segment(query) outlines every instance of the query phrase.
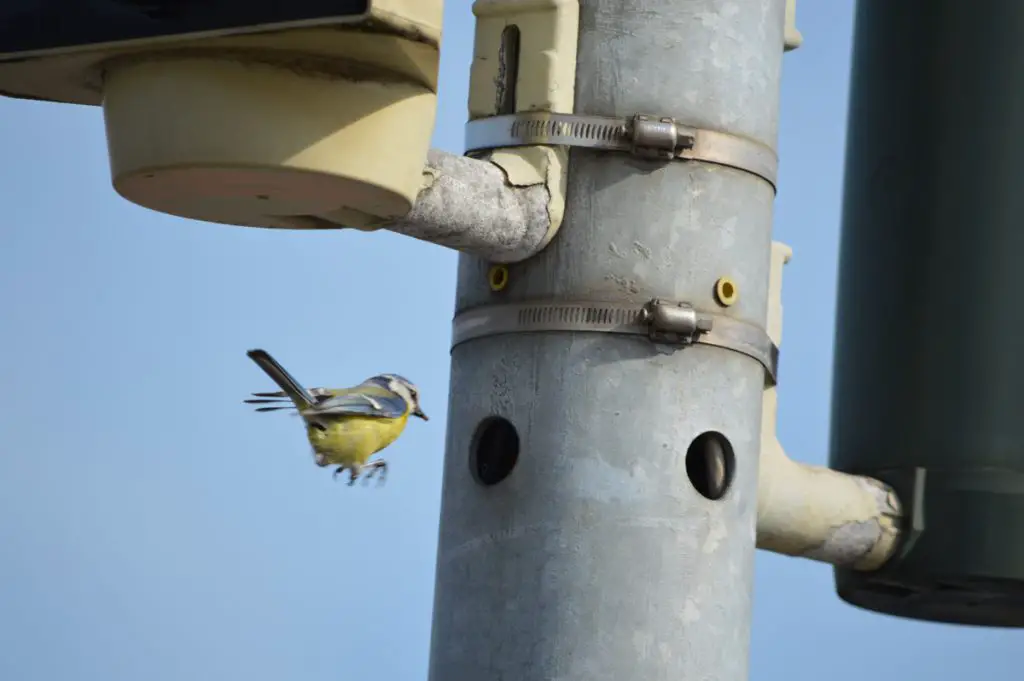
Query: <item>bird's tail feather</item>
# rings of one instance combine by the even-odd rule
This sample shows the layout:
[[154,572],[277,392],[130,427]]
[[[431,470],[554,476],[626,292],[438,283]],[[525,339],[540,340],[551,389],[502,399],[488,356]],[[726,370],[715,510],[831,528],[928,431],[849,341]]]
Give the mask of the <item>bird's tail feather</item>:
[[[247,351],[247,356],[251,359],[281,388],[283,392],[294,404],[298,409],[306,409],[315,405],[315,398],[300,384],[268,353],[260,348]],[[257,411],[272,410],[272,408],[262,408]]]
[[248,404],[269,405],[256,408],[255,411],[260,412],[266,412],[282,410],[297,410],[296,405],[282,392],[278,393],[253,393],[254,398],[243,400],[244,403]]

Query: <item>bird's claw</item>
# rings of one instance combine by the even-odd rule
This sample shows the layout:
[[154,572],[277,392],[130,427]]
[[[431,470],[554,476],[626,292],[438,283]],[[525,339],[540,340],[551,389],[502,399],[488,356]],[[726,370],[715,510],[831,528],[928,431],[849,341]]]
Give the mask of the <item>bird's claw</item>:
[[369,463],[365,466],[366,474],[364,477],[364,484],[368,484],[369,480],[379,474],[378,481],[378,486],[382,485],[386,482],[387,468],[388,464],[385,460],[379,459]]
[[350,474],[350,480],[348,484],[350,486],[354,483],[358,474],[358,468],[350,468],[346,466],[338,466],[335,470],[332,475],[332,479],[336,481],[338,476],[344,472],[348,469]]
[[382,460],[377,460],[361,466],[338,466],[332,474],[332,478],[336,480],[338,476],[347,470],[349,471],[349,478],[348,486],[353,486],[359,477],[363,477],[364,485],[368,484],[369,480],[379,474],[378,481],[378,486],[383,485],[386,479],[387,467],[386,461]]

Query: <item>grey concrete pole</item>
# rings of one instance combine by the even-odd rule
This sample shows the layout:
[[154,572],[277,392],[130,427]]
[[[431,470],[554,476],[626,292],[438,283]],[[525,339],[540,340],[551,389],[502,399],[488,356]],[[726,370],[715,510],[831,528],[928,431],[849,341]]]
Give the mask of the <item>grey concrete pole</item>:
[[[639,336],[563,331],[493,335],[458,344],[453,353],[430,671],[430,681],[490,680],[549,681],[697,680],[746,681],[747,675],[764,368],[745,354],[703,344],[674,349]],[[639,306],[653,297],[690,302],[697,310],[727,316],[764,330],[767,314],[773,186],[752,173],[698,161],[655,163],[624,155],[577,149],[572,152],[566,217],[558,237],[537,256],[509,267],[509,284],[497,294],[487,285],[488,262],[461,254],[456,313],[482,305],[582,300]],[[674,117],[684,124],[736,134],[775,148],[785,0],[640,0],[582,0],[575,113],[614,116],[642,113]],[[731,277],[739,297],[728,309],[717,305],[713,292],[720,277]]]

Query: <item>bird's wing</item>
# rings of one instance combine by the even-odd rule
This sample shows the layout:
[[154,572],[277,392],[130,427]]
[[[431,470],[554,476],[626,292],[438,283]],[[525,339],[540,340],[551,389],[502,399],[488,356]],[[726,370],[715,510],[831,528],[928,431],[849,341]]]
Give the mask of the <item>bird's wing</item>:
[[388,390],[374,386],[361,386],[340,394],[335,394],[312,407],[303,411],[303,415],[358,415],[383,418],[398,418],[404,415],[408,408],[404,399],[399,395]]

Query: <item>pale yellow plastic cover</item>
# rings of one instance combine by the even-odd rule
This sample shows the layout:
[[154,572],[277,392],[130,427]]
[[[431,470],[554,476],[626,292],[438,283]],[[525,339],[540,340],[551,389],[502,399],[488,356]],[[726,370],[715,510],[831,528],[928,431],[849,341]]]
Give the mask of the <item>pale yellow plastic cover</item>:
[[796,4],[797,0],[787,0],[785,10],[784,47],[784,51],[791,51],[800,47],[804,41],[801,33],[796,26]]
[[506,28],[513,25],[519,29],[521,42],[518,62],[517,111],[547,111],[572,114],[575,79],[579,18],[579,0],[476,0],[472,7],[477,22],[470,82],[469,115],[471,119],[495,115],[499,84],[502,80],[501,48],[502,36]]
[[258,227],[300,228],[344,226],[366,228],[396,220],[408,213],[417,195],[434,123],[436,100],[435,89],[408,79],[354,80],[288,69],[281,65],[187,56],[129,62],[111,69],[106,80],[103,106],[113,184],[122,197],[156,211],[204,221]]

